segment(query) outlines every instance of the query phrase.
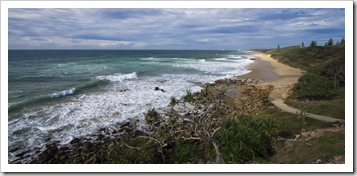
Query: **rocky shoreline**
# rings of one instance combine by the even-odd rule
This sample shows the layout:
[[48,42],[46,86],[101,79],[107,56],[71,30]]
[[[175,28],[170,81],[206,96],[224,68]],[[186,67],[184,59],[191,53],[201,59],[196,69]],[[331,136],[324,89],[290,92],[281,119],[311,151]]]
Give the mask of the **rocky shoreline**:
[[[38,164],[94,164],[107,163],[111,148],[120,141],[121,136],[125,135],[134,138],[145,135],[156,129],[151,126],[148,128],[140,130],[137,126],[138,121],[136,120],[121,122],[118,126],[109,128],[101,128],[93,135],[80,138],[75,138],[68,144],[64,145],[60,145],[60,141],[50,141],[46,144],[44,149],[39,149],[35,151],[29,151],[19,154],[19,158],[11,163],[22,164],[25,158],[29,158],[32,153],[36,153],[39,155],[30,161],[23,163]],[[233,115],[242,114],[250,114],[255,110],[266,108],[273,105],[268,101],[268,96],[273,87],[272,85],[267,85],[261,86],[257,84],[263,82],[260,80],[250,79],[246,78],[234,77],[230,79],[218,80],[211,84],[206,84],[209,91],[212,92],[217,92],[225,88],[225,94],[219,102],[196,101],[196,103],[185,102],[181,99],[176,106],[175,104],[168,113],[175,113],[184,119],[191,119],[198,116],[197,114],[205,114],[212,113],[213,109],[211,107],[221,104],[220,106],[224,106],[225,112],[230,113]],[[166,128],[170,128],[168,124],[169,119],[164,117],[164,120],[155,126],[166,126]],[[175,122],[180,129],[186,122],[183,121],[179,122]],[[196,99],[204,91],[195,93]],[[216,123],[218,119],[210,119],[211,123]],[[230,91],[236,91],[240,91],[230,95]],[[237,86],[240,88],[235,87],[230,89],[231,86]]]

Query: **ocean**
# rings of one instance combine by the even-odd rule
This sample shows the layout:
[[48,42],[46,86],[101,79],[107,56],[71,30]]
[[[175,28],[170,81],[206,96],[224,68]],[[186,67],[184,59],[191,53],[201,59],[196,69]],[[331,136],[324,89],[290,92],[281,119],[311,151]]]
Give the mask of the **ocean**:
[[[249,72],[245,67],[251,63],[252,52],[241,50],[230,51],[224,50],[9,50],[8,56],[8,113],[8,136],[9,162],[16,160],[19,153],[36,148],[43,148],[46,141],[57,140],[62,144],[68,144],[73,138],[89,135],[101,128],[113,126],[128,119],[138,119],[141,126],[145,125],[143,121],[145,112],[150,108],[154,108],[163,113],[169,107],[170,97],[181,98],[188,89],[194,92],[201,90],[204,83],[210,83],[216,80],[244,74]],[[165,91],[155,91],[156,86]]]

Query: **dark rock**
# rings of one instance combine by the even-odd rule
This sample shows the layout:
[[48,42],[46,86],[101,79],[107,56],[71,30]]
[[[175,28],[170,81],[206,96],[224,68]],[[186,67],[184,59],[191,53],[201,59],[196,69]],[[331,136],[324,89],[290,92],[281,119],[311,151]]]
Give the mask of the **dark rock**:
[[113,130],[112,133],[113,134],[117,134],[119,132],[117,130]]
[[122,128],[130,125],[130,122],[125,122],[121,124],[120,123],[120,128]]
[[126,128],[121,128],[117,131],[120,133],[125,133],[126,132]]
[[107,129],[105,128],[101,128],[97,131],[99,132],[103,132]]
[[68,158],[71,159],[75,158],[79,156],[79,153],[75,153],[73,152],[69,154]]
[[29,150],[22,152],[16,155],[16,157],[20,157],[20,158],[24,156],[26,154],[30,152],[30,150]]
[[97,138],[97,140],[100,140],[104,138],[105,136],[103,134],[99,134]]
[[63,151],[70,150],[70,147],[67,145],[63,145],[59,147],[59,150]]
[[50,146],[54,146],[58,144],[60,141],[56,140],[52,141],[50,141],[46,143],[46,147]]
[[161,89],[159,87],[155,87],[155,91],[159,91]]
[[80,140],[79,138],[75,138],[69,143],[72,144],[76,144],[81,141]]
[[66,155],[63,155],[59,157],[60,160],[64,160],[66,157]]
[[10,148],[9,152],[12,153],[19,150],[19,148],[15,147],[17,148],[11,149]]

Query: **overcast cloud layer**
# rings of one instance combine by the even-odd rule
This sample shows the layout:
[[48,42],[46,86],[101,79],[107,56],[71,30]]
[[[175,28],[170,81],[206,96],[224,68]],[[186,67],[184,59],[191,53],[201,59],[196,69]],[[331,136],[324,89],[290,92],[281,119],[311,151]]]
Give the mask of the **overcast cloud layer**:
[[9,49],[238,49],[273,48],[278,45],[283,46],[299,45],[303,41],[307,46],[313,39],[322,45],[331,37],[336,41],[345,36],[345,30],[344,9],[9,9],[9,28],[8,32],[9,38]]

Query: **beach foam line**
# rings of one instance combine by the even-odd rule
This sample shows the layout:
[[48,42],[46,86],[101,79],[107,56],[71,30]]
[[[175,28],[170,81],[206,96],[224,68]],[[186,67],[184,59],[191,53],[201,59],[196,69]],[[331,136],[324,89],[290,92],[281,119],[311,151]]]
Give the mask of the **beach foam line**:
[[101,80],[108,80],[114,82],[121,82],[125,80],[136,79],[137,77],[137,73],[135,72],[127,74],[117,73],[113,75],[103,76],[97,76],[96,79]]

